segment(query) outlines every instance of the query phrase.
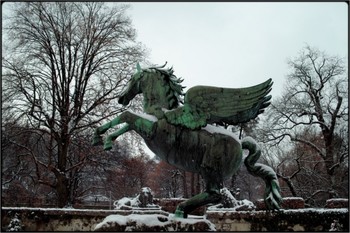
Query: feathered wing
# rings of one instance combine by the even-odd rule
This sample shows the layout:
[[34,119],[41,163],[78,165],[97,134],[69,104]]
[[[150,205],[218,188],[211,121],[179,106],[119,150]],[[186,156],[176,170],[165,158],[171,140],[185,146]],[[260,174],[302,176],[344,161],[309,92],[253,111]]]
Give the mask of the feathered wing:
[[266,95],[270,92],[273,83],[271,79],[270,79],[258,85],[244,88],[225,88],[206,86],[196,86],[189,89],[186,93],[184,100],[184,105],[174,110],[170,111],[165,114],[168,122],[172,124],[179,125],[192,129],[198,129],[212,123],[236,125],[240,123],[245,123],[252,119],[256,118],[260,113],[264,112],[264,110],[270,103],[271,96]]

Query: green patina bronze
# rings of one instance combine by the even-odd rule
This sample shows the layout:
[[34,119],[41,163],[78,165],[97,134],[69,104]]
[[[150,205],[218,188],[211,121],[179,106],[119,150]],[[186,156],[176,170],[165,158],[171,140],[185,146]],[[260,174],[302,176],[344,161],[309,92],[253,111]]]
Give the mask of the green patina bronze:
[[268,94],[271,90],[272,83],[271,79],[258,85],[245,88],[224,88],[205,86],[196,86],[183,93],[182,79],[175,77],[172,68],[154,67],[143,69],[137,63],[137,71],[130,80],[127,87],[118,99],[120,104],[127,105],[138,94],[143,94],[144,100],[144,110],[146,114],[140,114],[129,111],[124,112],[111,121],[96,129],[93,144],[98,146],[103,144],[101,135],[113,126],[124,123],[123,127],[106,137],[104,144],[104,150],[112,149],[112,142],[119,136],[129,131],[133,130],[142,136],[148,148],[165,161],[172,165],[189,172],[200,173],[206,184],[205,192],[197,195],[182,203],[178,206],[175,214],[179,217],[187,217],[188,213],[200,206],[210,203],[218,203],[221,199],[220,190],[223,186],[223,182],[237,172],[242,162],[242,148],[250,151],[244,162],[250,174],[263,178],[266,184],[264,199],[267,206],[271,209],[279,209],[279,205],[282,199],[276,173],[269,167],[262,164],[256,163],[261,153],[259,146],[252,138],[248,137],[241,141],[228,131],[211,124],[220,124],[224,123],[234,125],[247,122],[263,112],[268,105],[271,98]]

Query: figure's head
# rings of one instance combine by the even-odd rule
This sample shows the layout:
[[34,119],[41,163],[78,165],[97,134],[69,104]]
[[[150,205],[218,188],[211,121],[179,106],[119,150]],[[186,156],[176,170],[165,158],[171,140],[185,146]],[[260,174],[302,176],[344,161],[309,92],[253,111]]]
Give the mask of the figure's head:
[[[126,88],[122,93],[120,97],[118,102],[124,105],[128,105],[131,100],[137,95],[145,91],[146,89],[151,92],[153,97],[157,98],[164,103],[164,100],[168,102],[167,106],[169,109],[176,108],[181,101],[182,103],[183,89],[184,87],[181,85],[182,79],[175,76],[172,68],[165,68],[166,62],[163,66],[157,67],[152,67],[144,69],[141,69],[141,66],[137,63],[136,69],[137,69],[136,73],[132,77],[129,82]],[[165,89],[159,93],[159,89],[155,89],[152,85],[157,82],[161,82],[161,85],[155,85]]]
[[140,85],[140,81],[142,78],[144,74],[139,63],[138,62],[136,67],[137,71],[132,77],[129,81],[126,88],[122,91],[121,95],[119,98],[118,103],[119,103],[125,106],[129,104],[129,103],[136,95],[141,93]]

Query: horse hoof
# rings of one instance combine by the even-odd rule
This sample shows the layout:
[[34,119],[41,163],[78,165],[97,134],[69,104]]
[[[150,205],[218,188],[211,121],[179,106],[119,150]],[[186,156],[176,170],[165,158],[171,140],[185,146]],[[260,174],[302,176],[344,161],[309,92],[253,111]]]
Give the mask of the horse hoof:
[[107,143],[105,144],[104,145],[104,150],[111,150],[112,148],[112,144],[111,143]]
[[187,214],[185,214],[185,212],[181,210],[177,209],[176,209],[175,213],[175,217],[180,218],[187,218]]
[[98,146],[103,145],[102,137],[100,136],[95,136],[92,143],[93,146]]

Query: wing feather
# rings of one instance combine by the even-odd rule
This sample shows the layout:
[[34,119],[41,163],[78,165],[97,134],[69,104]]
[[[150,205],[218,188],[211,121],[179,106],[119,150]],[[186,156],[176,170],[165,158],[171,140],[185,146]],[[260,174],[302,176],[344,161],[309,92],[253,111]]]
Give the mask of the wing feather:
[[263,112],[266,107],[269,106],[271,97],[267,95],[270,91],[273,83],[271,79],[268,80],[260,84],[254,86],[243,88],[226,88],[206,86],[196,86],[189,89],[186,93],[184,100],[184,106],[166,115],[169,122],[183,125],[192,129],[202,127],[209,123],[225,123],[234,125],[247,122]]

